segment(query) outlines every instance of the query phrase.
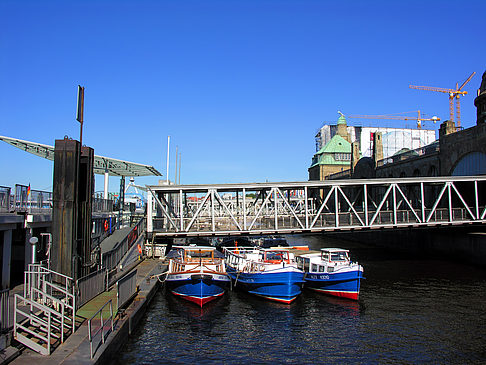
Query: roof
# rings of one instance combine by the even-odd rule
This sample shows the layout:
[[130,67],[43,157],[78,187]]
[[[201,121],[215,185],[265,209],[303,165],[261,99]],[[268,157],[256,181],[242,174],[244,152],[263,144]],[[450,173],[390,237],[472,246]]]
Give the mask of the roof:
[[[94,155],[94,173],[99,174],[104,174],[106,169],[110,175],[117,176],[124,176],[128,177],[133,176],[161,176],[161,173],[152,166],[101,156]],[[54,161],[54,147],[52,146],[41,144],[3,136],[0,136],[0,140],[1,140],[13,146],[35,155]]]
[[346,121],[346,117],[345,119],[344,115],[342,115],[338,118],[337,125],[342,124],[347,124]]
[[349,165],[350,161],[348,160],[338,161],[334,159],[334,153],[351,153],[351,143],[346,140],[342,137],[336,134],[332,137],[330,141],[317,152],[314,156],[313,162],[315,161],[310,167],[318,165]]
[[324,252],[348,252],[350,251],[346,249],[336,248],[322,248],[321,251]]
[[317,155],[325,153],[351,153],[351,143],[339,135],[337,134],[331,138],[331,140],[316,153]]

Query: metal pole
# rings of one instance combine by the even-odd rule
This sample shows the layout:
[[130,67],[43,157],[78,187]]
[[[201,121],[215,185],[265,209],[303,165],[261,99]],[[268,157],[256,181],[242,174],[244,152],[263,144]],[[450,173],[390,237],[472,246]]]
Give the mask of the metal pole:
[[176,156],[175,168],[175,172],[174,183],[177,184],[178,170],[178,146],[176,146],[176,154],[175,158]]
[[368,199],[367,194],[368,196],[367,190],[367,186],[365,183],[363,191],[364,193],[364,205],[365,221],[365,225],[367,226],[369,225],[368,208]]
[[181,178],[180,180],[181,174],[181,152],[179,152],[179,162],[178,177],[178,184],[182,183],[181,182]]
[[108,199],[108,195],[109,177],[109,173],[107,168],[105,169],[104,178],[104,199],[106,200]]
[[424,183],[422,182],[420,183],[421,195],[421,206],[422,218],[422,222],[423,224],[426,220],[425,209],[425,200],[424,187]]
[[183,193],[181,188],[179,191],[179,197],[180,203],[179,201],[180,210],[179,215],[180,213],[180,231],[183,231],[183,216],[184,212],[183,205]]
[[169,160],[170,144],[170,136],[168,136],[167,145],[167,173],[166,182],[168,186],[169,184]]
[[243,188],[243,216],[244,230],[248,229],[247,228],[247,224],[246,209],[246,190],[247,189]]

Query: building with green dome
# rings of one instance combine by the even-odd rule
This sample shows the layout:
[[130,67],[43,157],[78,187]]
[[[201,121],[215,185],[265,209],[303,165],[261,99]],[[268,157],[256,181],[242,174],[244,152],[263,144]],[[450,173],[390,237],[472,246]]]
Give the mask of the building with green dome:
[[313,156],[312,163],[308,170],[309,172],[309,180],[325,180],[326,176],[346,170],[350,169],[351,163],[351,156],[352,146],[349,140],[349,135],[347,131],[347,125],[345,117],[341,114],[337,122],[337,129],[336,133],[326,145],[325,145]]

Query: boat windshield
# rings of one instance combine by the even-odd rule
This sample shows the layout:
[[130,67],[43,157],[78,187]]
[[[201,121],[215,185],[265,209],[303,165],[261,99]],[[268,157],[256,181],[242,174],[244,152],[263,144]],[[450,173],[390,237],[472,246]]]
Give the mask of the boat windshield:
[[212,258],[212,255],[213,251],[211,250],[187,250],[185,251],[187,259],[188,258]]
[[343,251],[339,252],[332,252],[331,255],[331,261],[348,261],[348,256],[347,252]]
[[265,256],[265,260],[271,260],[269,261],[280,260],[288,260],[288,252],[286,251],[267,251]]

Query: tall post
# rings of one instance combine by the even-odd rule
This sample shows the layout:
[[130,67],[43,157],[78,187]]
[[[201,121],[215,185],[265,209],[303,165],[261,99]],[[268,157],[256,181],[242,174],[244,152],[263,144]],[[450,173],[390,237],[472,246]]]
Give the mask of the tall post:
[[180,176],[181,178],[181,152],[179,152],[179,162],[178,177],[178,183],[180,186],[181,181]]
[[175,172],[174,183],[177,184],[178,170],[178,146],[176,146],[176,157],[175,168]]
[[170,143],[170,136],[168,136],[167,145],[167,173],[166,182],[168,186],[169,184],[169,159]]
[[123,176],[121,176],[120,180],[120,184],[119,203],[119,213],[118,226],[119,228],[122,226],[123,222],[122,222],[124,206],[125,184],[125,177]]
[[152,206],[153,201],[152,192],[149,188],[147,191],[147,233],[149,237],[151,237],[153,230],[153,204]]
[[105,169],[104,178],[104,199],[106,200],[108,199],[108,195],[109,179],[109,174],[108,169]]

